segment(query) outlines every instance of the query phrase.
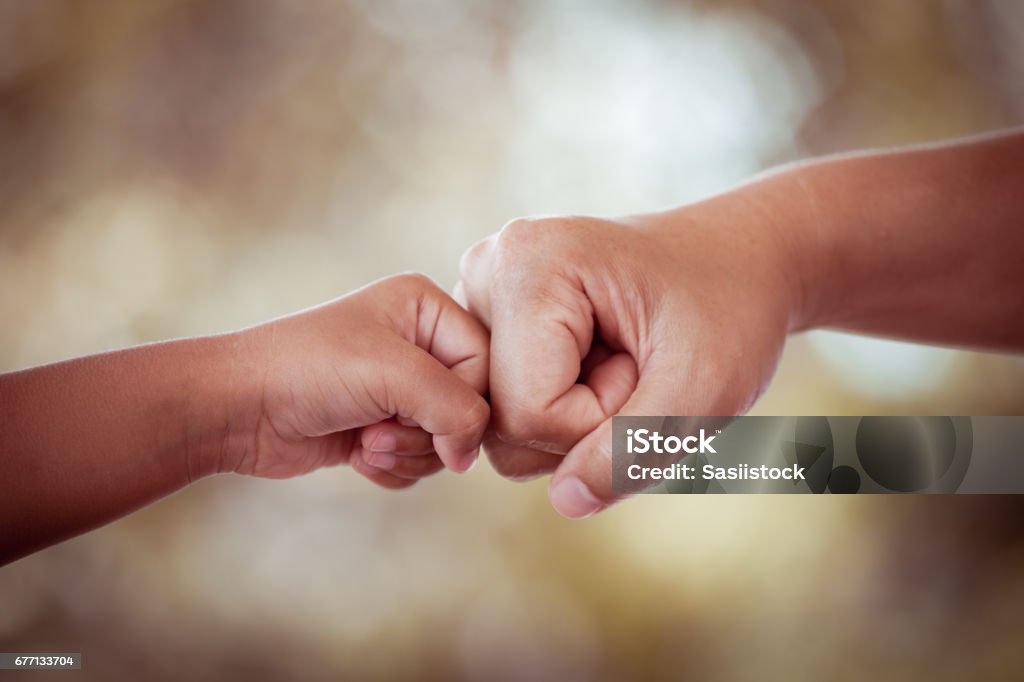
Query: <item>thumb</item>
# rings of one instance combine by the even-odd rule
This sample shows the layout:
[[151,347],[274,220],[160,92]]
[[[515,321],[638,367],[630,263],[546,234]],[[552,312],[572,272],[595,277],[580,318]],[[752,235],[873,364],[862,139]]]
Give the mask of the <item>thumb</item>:
[[[613,439],[612,420],[610,416],[571,449],[553,475],[549,487],[549,498],[554,508],[563,516],[574,519],[584,518],[604,509],[629,495],[613,491],[613,461],[612,457]],[[683,406],[682,392],[689,390],[684,361],[657,360],[653,357],[639,377],[636,389],[616,416],[648,416],[657,423],[652,423],[651,428],[660,429],[662,418],[654,416],[669,414]]]

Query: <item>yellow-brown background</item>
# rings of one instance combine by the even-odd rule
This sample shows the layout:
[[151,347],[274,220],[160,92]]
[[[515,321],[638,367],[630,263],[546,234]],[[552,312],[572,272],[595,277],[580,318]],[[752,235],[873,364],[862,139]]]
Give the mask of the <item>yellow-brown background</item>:
[[[280,0],[0,0],[0,370],[152,340],[232,329],[322,301],[397,270],[422,270],[451,286],[462,249],[518,214],[554,212],[613,214],[659,208],[704,196],[772,164],[831,151],[933,140],[1024,121],[1024,9],[1009,0],[761,2],[576,1],[463,2]],[[286,482],[214,478],[99,531],[0,569],[0,650],[82,651],[81,679],[602,679],[685,677],[695,679],[1013,679],[1024,670],[1019,505],[1012,500],[891,498],[640,498],[584,524],[563,521],[547,506],[544,482],[509,484],[482,465],[464,478],[443,474],[401,494],[384,492],[343,469]],[[817,333],[792,339],[775,383],[755,411],[762,414],[1020,414],[1024,409],[1024,362],[1019,358],[898,346]]]

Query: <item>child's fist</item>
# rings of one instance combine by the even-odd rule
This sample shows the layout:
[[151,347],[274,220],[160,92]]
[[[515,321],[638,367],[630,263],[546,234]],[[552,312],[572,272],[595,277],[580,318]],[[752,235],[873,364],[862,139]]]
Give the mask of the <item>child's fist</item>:
[[489,338],[484,328],[425,275],[398,275],[372,284],[332,302],[236,333],[231,376],[243,398],[230,421],[230,432],[217,469],[270,478],[285,478],[347,461],[364,476],[385,487],[403,488],[445,466],[461,473],[474,464],[490,414],[486,400]]

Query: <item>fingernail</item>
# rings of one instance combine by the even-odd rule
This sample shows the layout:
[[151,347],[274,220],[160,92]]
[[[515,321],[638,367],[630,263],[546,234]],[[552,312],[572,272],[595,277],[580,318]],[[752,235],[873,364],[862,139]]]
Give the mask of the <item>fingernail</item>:
[[394,434],[385,431],[381,431],[376,436],[369,448],[371,452],[394,453],[397,449],[397,439]]
[[394,467],[397,462],[397,457],[395,454],[387,452],[371,452],[367,459],[367,463],[370,465],[380,469],[390,469]]
[[552,487],[549,494],[552,504],[558,513],[570,519],[580,519],[590,516],[601,509],[602,504],[586,485],[578,478],[571,476],[560,481]]
[[457,460],[455,470],[459,473],[467,473],[473,468],[478,460],[479,452],[479,447],[461,456]]

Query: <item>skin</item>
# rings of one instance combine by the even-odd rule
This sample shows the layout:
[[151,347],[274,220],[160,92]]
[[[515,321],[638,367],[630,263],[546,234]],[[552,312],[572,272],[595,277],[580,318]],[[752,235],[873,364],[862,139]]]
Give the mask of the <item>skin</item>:
[[483,325],[423,276],[403,275],[384,280],[325,305],[232,334],[166,342],[0,375],[0,564],[108,522],[206,476],[226,472],[281,479],[344,462],[383,487],[402,488],[444,467],[465,472],[475,461],[483,434],[496,470],[516,480],[553,472],[549,493],[555,509],[572,519],[591,515],[620,499],[611,492],[611,415],[735,415],[747,411],[770,381],[788,333],[823,326],[945,344],[1007,350],[1024,349],[1024,200],[1024,133],[1013,132],[946,145],[823,160],[785,169],[724,194],[671,211],[612,220],[581,217],[520,219],[471,248],[462,261],[461,296]]
[[446,466],[462,473],[474,464],[490,414],[487,402],[488,336],[480,324],[425,276],[401,275],[377,282],[333,302],[236,333],[160,343],[0,375],[0,542],[0,564],[110,521],[204,477],[227,472],[270,478],[285,478],[344,463],[384,488],[405,488]]
[[666,212],[611,220],[577,216],[518,219],[471,248],[462,259],[459,296],[490,330],[492,428],[484,443],[494,467],[508,478],[523,479],[553,472],[548,493],[555,508],[569,518],[582,518],[604,509],[621,499],[611,491],[611,416],[616,415],[739,415],[747,411],[770,382],[787,334],[821,326],[933,343],[1012,351],[1024,348],[1024,131],[1014,131],[947,144],[827,159],[786,168],[716,197]]

